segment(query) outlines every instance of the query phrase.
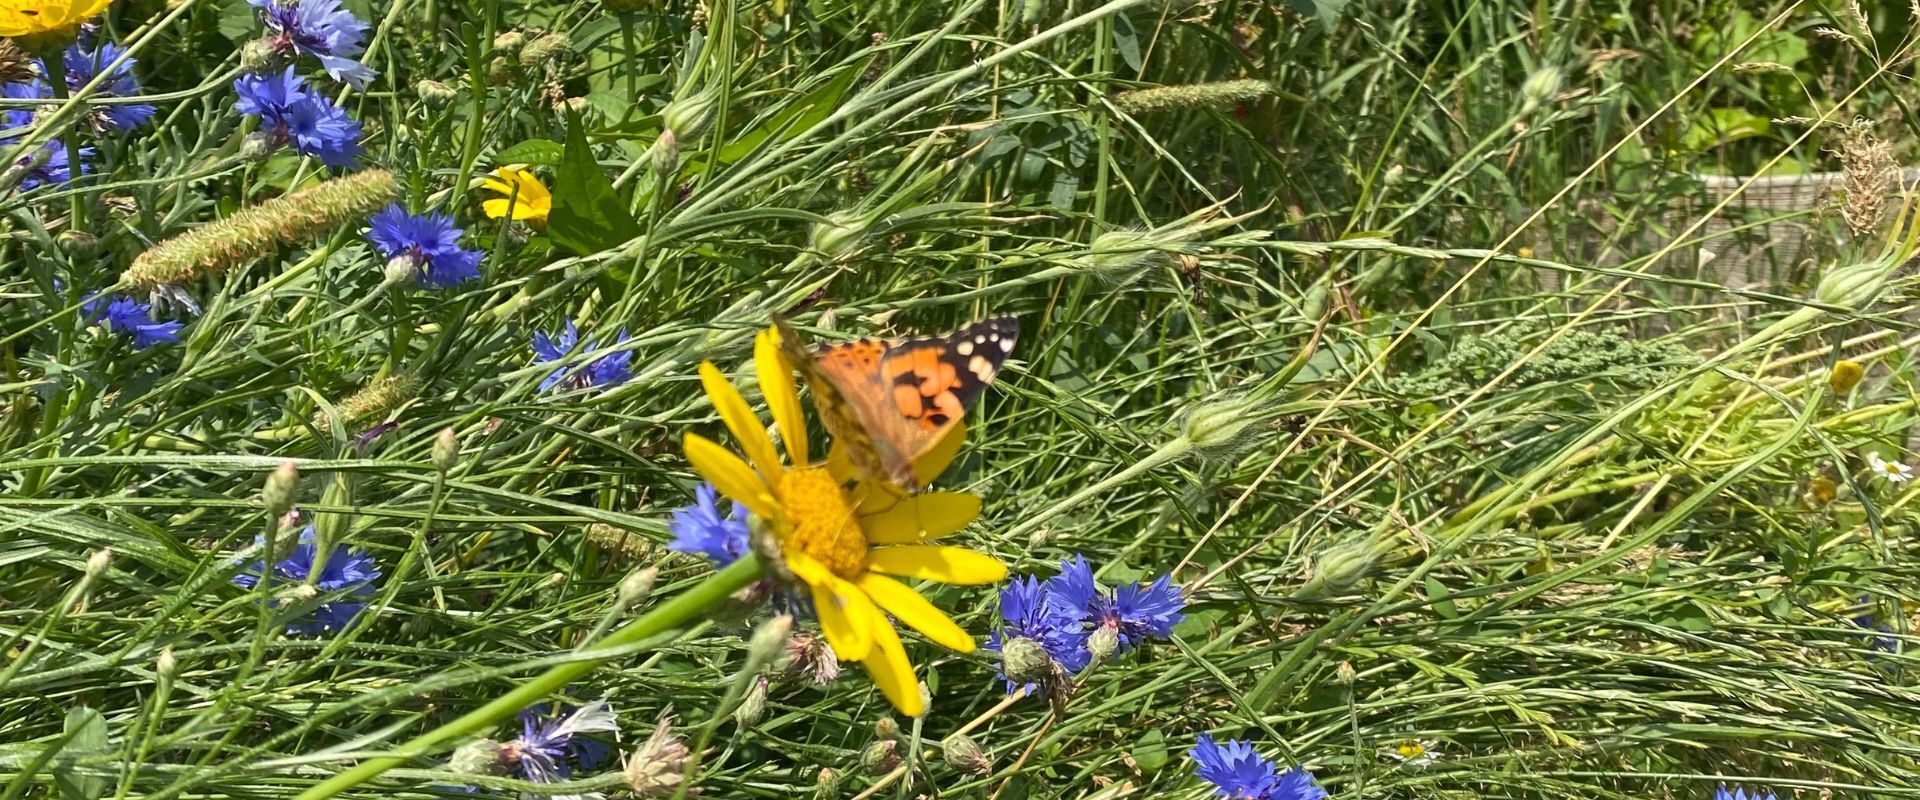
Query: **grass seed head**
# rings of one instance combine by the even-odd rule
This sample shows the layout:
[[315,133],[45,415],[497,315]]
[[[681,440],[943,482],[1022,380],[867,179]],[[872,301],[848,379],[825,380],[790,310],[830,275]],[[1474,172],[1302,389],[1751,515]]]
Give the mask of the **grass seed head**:
[[401,188],[392,173],[382,170],[369,170],[326,181],[236,212],[224,219],[206,223],[163,241],[137,257],[122,276],[122,282],[136,290],[149,290],[164,286],[185,284],[205,276],[218,276],[233,267],[273,253],[283,245],[355,222],[394,199]]
[[1269,81],[1256,79],[1243,79],[1199,84],[1166,86],[1120,92],[1113,97],[1114,106],[1131,115],[1159,112],[1215,108],[1229,108],[1237,104],[1270,96],[1276,91],[1276,85]]

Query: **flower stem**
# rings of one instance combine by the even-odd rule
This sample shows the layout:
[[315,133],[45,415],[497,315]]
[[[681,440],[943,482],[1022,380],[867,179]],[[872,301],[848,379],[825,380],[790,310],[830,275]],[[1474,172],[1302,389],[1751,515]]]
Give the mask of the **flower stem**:
[[[548,696],[609,660],[611,656],[570,662],[552,668],[477,709],[394,748],[391,755],[370,759],[305,790],[295,800],[324,800],[359,785],[411,759],[427,754],[433,747],[484,730]],[[762,569],[756,556],[749,554],[704,581],[664,603],[599,642],[600,650],[610,649],[647,639],[690,623],[703,612],[760,577]]]
[[[70,96],[63,53],[55,53],[41,60],[47,73],[47,81],[56,99],[69,100]],[[65,150],[68,168],[68,183],[77,186],[82,173],[78,138],[81,125],[75,125],[61,140]],[[71,197],[69,230],[84,231],[88,226],[86,192],[75,192]],[[73,99],[71,103],[77,105],[83,101]]]

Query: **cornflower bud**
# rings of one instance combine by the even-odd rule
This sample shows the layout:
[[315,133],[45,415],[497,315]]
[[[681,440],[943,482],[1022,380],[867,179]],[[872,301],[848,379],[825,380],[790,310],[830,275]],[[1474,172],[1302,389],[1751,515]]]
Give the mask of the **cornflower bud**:
[[299,472],[293,461],[284,461],[268,476],[262,497],[269,517],[278,518],[285,516],[295,505],[297,498]]
[[457,465],[459,453],[459,441],[456,433],[450,426],[442,429],[436,437],[432,450],[431,458],[437,469],[442,475],[448,474]]
[[967,774],[984,775],[992,772],[992,761],[972,739],[962,734],[954,734],[943,743],[943,756],[946,763],[957,771]]
[[887,774],[901,765],[902,759],[897,750],[899,742],[889,739],[875,741],[867,746],[860,755],[859,762],[862,771],[869,775],[878,777]]

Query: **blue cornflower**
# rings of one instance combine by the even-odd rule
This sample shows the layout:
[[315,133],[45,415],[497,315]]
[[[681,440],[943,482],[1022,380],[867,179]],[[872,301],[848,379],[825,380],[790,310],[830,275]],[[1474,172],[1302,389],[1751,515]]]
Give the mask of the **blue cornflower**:
[[1899,640],[1890,634],[1894,633],[1893,629],[1877,620],[1869,597],[1863,596],[1859,602],[1864,608],[1861,614],[1851,620],[1855,625],[1865,630],[1885,635],[1873,636],[1868,644],[1871,650],[1890,653],[1897,652],[1899,645]]
[[248,0],[249,5],[261,10],[263,23],[269,32],[268,42],[277,53],[284,54],[290,51],[315,56],[329,76],[360,90],[375,75],[374,71],[355,58],[364,52],[364,39],[370,26],[342,8],[339,0]]
[[110,332],[131,337],[135,347],[143,349],[158,344],[178,343],[180,339],[178,333],[185,323],[178,321],[157,321],[151,318],[152,306],[127,297],[112,298],[94,297],[81,305],[82,316],[89,321],[101,321]]
[[[70,91],[77,91],[89,84],[124,53],[125,49],[111,43],[103,43],[96,49],[89,49],[81,42],[76,42],[64,51],[62,58],[66,71],[66,82]],[[146,104],[101,104],[92,108],[108,126],[121,130],[130,130],[147,123],[156,112],[155,106]],[[142,91],[132,70],[136,60],[129,58],[116,68],[95,92],[95,97],[130,97],[140,95]]]
[[[363,551],[350,550],[345,544],[335,546],[316,577],[313,573],[317,552],[316,532],[310,524],[300,534],[299,543],[287,557],[274,565],[275,584],[309,584],[320,593],[331,593],[346,590],[349,597],[363,597],[372,593],[381,573],[373,557]],[[344,629],[365,606],[364,602],[330,601],[319,605],[312,618],[290,622],[287,631],[293,634],[312,635]],[[257,561],[231,579],[238,585],[250,588],[257,586],[265,568],[265,561]]]
[[1153,638],[1169,638],[1174,627],[1183,619],[1184,599],[1167,574],[1145,588],[1138,582],[1119,587],[1110,593],[1103,591],[1093,579],[1091,567],[1083,557],[1076,556],[1063,562],[1060,574],[1048,582],[1049,588],[1069,606],[1080,610],[1095,628],[1111,628],[1117,638],[1116,654],[1126,653]]
[[[538,387],[542,392],[559,384],[565,389],[614,386],[625,382],[631,378],[631,351],[621,351],[600,357],[584,367],[562,367],[549,374]],[[576,351],[591,351],[598,348],[590,339],[582,345],[575,322],[568,321],[563,331],[552,336],[542,332],[535,332],[532,344],[536,364],[556,362]],[[621,330],[612,346],[617,346],[629,340],[626,330]]]
[[1717,787],[1713,800],[1775,800],[1775,795],[1771,792],[1756,788],[1750,794],[1745,788],[1737,788],[1730,791],[1725,785]]
[[1217,787],[1216,795],[1233,800],[1322,800],[1330,795],[1315,782],[1311,773],[1297,767],[1281,773],[1273,762],[1259,755],[1247,740],[1230,740],[1223,746],[1216,744],[1210,734],[1202,734],[1189,754],[1197,764],[1196,775]]
[[[1091,660],[1083,614],[1035,578],[1029,576],[1015,579],[1000,591],[1000,613],[1007,626],[990,633],[988,648],[999,652],[1006,638],[1021,637],[1034,641],[1067,673],[1076,673],[1086,668]],[[1009,693],[1023,686],[1002,673],[1001,678],[1006,681]],[[1037,684],[1024,684],[1031,694],[1042,690]]]
[[413,270],[422,285],[444,288],[480,278],[479,266],[483,253],[460,247],[463,230],[455,226],[450,216],[432,212],[422,215],[411,215],[401,206],[396,204],[370,217],[367,237],[381,254],[391,261],[404,259]]
[[[74,177],[63,140],[54,139],[48,141],[35,151],[25,153],[14,162],[12,169],[26,172],[17,185],[23,190],[30,190],[43,185],[55,185],[65,183]],[[11,83],[0,86],[0,95],[10,99],[43,99],[51,97],[51,91],[41,82]],[[33,126],[33,111],[26,109],[7,109],[4,115],[4,129],[24,131]],[[86,161],[96,153],[92,147],[83,147],[78,151],[81,157],[80,174],[91,173],[91,165]],[[0,146],[11,145],[19,142],[19,135],[0,138]]]
[[696,489],[696,503],[673,512],[669,528],[675,537],[668,547],[679,552],[700,553],[712,560],[716,567],[724,567],[731,564],[747,552],[749,545],[749,529],[737,503],[732,504],[731,512],[723,518],[719,512],[715,487],[703,482]]
[[576,739],[581,733],[618,731],[617,716],[603,699],[565,713],[559,707],[542,704],[520,713],[523,735],[505,744],[505,761],[514,774],[526,781],[549,783],[567,779],[572,774],[569,759],[588,770],[594,767],[592,762],[605,760],[607,753],[605,746],[586,738]]
[[290,141],[301,154],[317,157],[329,167],[350,167],[361,150],[358,141],[362,127],[341,109],[308,89],[303,79],[289,68],[281,74],[249,74],[236,79],[234,87],[239,96],[235,108],[243,114],[260,118],[260,133],[271,148]]

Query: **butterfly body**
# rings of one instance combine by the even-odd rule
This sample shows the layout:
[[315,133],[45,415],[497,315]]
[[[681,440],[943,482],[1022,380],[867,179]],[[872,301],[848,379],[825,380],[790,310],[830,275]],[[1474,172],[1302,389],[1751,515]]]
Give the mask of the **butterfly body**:
[[967,411],[997,375],[1018,337],[1018,322],[1013,316],[1000,316],[979,321],[942,336],[911,339],[862,339],[805,348],[786,322],[776,319],[784,356],[803,374],[825,426],[863,477],[882,478],[906,490],[918,489],[921,482],[913,463],[937,445],[960,424]]

